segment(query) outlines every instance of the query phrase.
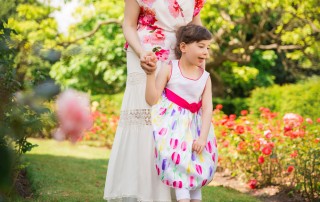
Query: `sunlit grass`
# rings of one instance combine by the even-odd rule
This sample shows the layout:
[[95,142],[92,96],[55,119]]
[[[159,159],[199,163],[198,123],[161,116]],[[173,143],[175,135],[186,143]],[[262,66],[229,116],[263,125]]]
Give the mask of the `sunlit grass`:
[[[28,139],[33,143],[40,145],[35,148],[29,153],[25,155],[25,161],[30,163],[27,170],[27,173],[30,180],[34,195],[29,201],[75,201],[102,201],[105,178],[110,151],[105,148],[98,148],[77,144],[72,144],[68,142],[57,142],[53,140],[48,140]],[[256,202],[260,200],[233,190],[220,187],[205,187],[203,190],[203,202],[227,202],[231,201],[248,202]],[[15,200],[18,201],[27,201],[29,200]]]

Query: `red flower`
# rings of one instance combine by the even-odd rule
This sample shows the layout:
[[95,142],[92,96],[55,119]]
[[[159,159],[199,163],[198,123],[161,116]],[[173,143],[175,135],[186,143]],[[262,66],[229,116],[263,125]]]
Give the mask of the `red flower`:
[[225,137],[226,135],[227,137],[227,132],[226,131],[222,131],[221,134],[221,135]]
[[266,155],[270,155],[272,152],[272,148],[268,145],[266,146],[262,149],[262,153]]
[[292,129],[292,127],[290,126],[285,126],[284,129],[285,132],[291,131]]
[[275,145],[274,146],[274,142],[269,142],[267,145],[272,149],[273,149]]
[[232,128],[233,128],[235,124],[233,120],[229,120],[231,121],[227,121],[226,126],[231,129]]
[[287,171],[289,173],[290,173],[294,170],[294,166],[288,166]]
[[239,151],[241,151],[245,149],[246,147],[246,142],[243,141],[239,143],[237,149]]
[[320,123],[320,118],[317,118],[317,121],[315,122]]
[[258,161],[259,164],[263,164],[264,162],[265,161],[263,156],[259,156]]
[[224,107],[223,106],[222,104],[218,104],[218,106],[217,104],[215,108],[219,110],[220,110]]
[[241,110],[241,114],[242,116],[246,116],[248,113],[248,111],[246,110]]
[[255,189],[257,185],[257,180],[253,179],[251,179],[250,181],[249,179],[248,185],[250,189]]
[[235,129],[235,132],[238,134],[243,134],[245,132],[244,127],[245,126],[237,125]]
[[261,142],[257,141],[253,143],[255,144],[253,146],[255,151],[259,151],[260,149],[260,143]]
[[298,156],[298,153],[296,149],[294,152],[290,154],[291,158],[294,158]]
[[230,114],[229,117],[230,120],[235,120],[236,119],[236,115],[234,114]]
[[225,140],[223,143],[223,147],[228,147],[229,145],[229,141]]

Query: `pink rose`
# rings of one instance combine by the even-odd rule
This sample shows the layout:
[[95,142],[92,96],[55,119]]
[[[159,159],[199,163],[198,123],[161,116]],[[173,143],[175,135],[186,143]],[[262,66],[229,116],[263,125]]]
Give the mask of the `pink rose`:
[[74,90],[69,89],[60,94],[56,102],[57,116],[59,124],[59,128],[57,130],[53,135],[54,139],[61,140],[68,139],[73,142],[81,139],[84,133],[84,131],[88,130],[92,127],[93,123],[93,118],[90,111],[90,102],[88,97],[86,94],[78,92]]

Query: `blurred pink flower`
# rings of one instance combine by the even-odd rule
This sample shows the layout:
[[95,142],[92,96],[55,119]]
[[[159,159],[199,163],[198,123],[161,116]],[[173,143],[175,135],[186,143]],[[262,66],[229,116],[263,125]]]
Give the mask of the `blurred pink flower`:
[[93,118],[90,111],[90,102],[89,98],[86,94],[78,92],[72,89],[68,89],[59,95],[56,102],[56,107],[57,111],[56,111],[59,124],[59,127],[53,135],[56,140],[61,140],[68,139],[73,142],[80,140],[84,134],[84,130],[89,130],[93,124]]
[[313,122],[311,118],[306,118],[306,122],[310,124],[314,123]]
[[269,139],[272,137],[272,134],[270,130],[266,130],[265,132],[264,130],[264,136]]
[[303,119],[300,115],[292,113],[288,113],[284,115],[283,119],[286,126],[288,126],[297,127],[301,125],[304,120]]

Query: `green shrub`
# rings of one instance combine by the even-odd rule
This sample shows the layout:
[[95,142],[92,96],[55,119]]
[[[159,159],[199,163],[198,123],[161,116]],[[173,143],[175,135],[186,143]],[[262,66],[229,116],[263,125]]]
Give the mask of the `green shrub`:
[[248,103],[250,110],[254,112],[254,114],[259,114],[259,107],[267,107],[272,111],[276,111],[283,115],[290,112],[299,114],[307,118],[309,117],[314,120],[320,117],[320,111],[319,113],[320,105],[320,78],[316,77],[300,83],[281,86],[276,85],[272,87],[266,88],[258,88],[252,91],[251,97],[249,98]]
[[120,94],[107,95],[109,94],[96,95],[92,96],[91,99],[92,103],[97,102],[98,104],[97,109],[98,111],[107,115],[119,115],[120,113],[121,106],[123,95],[123,93],[118,93]]

